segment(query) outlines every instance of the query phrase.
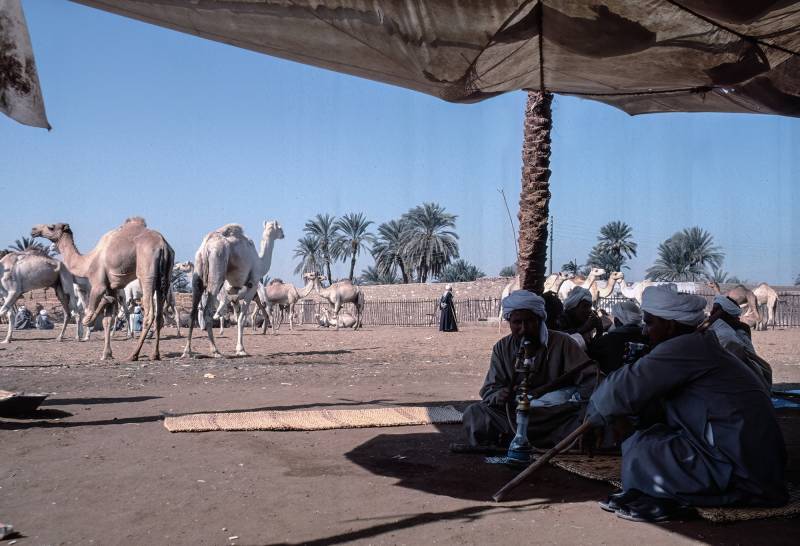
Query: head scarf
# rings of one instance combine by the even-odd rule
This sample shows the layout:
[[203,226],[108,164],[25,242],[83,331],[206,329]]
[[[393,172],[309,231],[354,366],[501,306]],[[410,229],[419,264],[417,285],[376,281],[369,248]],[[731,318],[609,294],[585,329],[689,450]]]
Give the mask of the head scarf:
[[611,313],[614,318],[619,320],[624,325],[628,325],[632,324],[637,325],[641,325],[642,319],[642,313],[639,307],[635,301],[623,301],[612,306]]
[[743,310],[738,305],[726,296],[720,294],[714,297],[713,304],[716,304],[720,306],[724,312],[732,316],[737,317],[741,316]]
[[452,290],[452,286],[449,284],[448,283],[445,287],[446,292],[447,291],[451,291]]
[[673,320],[680,323],[695,326],[701,323],[705,318],[705,310],[707,303],[704,297],[690,294],[678,293],[668,286],[649,286],[643,292],[641,310],[650,314],[666,320]]
[[43,309],[38,313],[42,316],[48,316],[48,312],[44,309]]
[[502,300],[503,318],[508,321],[512,312],[518,310],[529,310],[540,319],[540,325],[539,340],[542,345],[546,345],[548,340],[548,332],[546,324],[547,314],[545,310],[545,302],[543,298],[527,290],[517,290],[512,292]]
[[578,286],[570,291],[568,296],[563,303],[565,312],[578,306],[581,301],[587,301],[591,304],[593,301],[591,293],[588,289]]

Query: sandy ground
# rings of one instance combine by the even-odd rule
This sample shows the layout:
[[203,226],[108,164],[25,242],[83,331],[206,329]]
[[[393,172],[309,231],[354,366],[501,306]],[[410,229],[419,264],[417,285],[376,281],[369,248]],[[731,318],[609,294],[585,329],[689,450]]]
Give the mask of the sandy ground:
[[[515,474],[507,468],[485,464],[480,456],[449,454],[447,444],[460,438],[460,426],[428,426],[306,432],[222,432],[169,434],[163,426],[162,414],[204,411],[364,406],[453,402],[461,406],[477,398],[492,345],[500,335],[494,327],[474,327],[455,334],[441,334],[432,329],[377,328],[360,331],[325,331],[306,326],[289,333],[285,326],[277,336],[246,335],[245,344],[252,358],[179,360],[184,341],[168,329],[161,362],[100,362],[101,340],[54,342],[55,332],[22,331],[11,345],[0,347],[0,389],[53,393],[37,415],[27,419],[0,419],[0,521],[11,523],[21,532],[17,544],[385,544],[475,544],[584,543],[636,544],[711,543],[715,544],[794,543],[800,520],[788,519],[713,525],[699,520],[656,525],[628,523],[600,510],[595,503],[612,489],[607,485],[579,478],[548,467],[498,506],[488,498]],[[800,383],[800,330],[755,333],[756,348],[774,365],[776,384]],[[793,449],[790,470],[794,479],[800,478],[800,438],[786,437]],[[235,340],[231,329],[218,342],[223,353],[232,354]],[[114,341],[115,356],[122,357],[132,350],[132,341]],[[195,348],[205,352],[207,343],[198,337]]]

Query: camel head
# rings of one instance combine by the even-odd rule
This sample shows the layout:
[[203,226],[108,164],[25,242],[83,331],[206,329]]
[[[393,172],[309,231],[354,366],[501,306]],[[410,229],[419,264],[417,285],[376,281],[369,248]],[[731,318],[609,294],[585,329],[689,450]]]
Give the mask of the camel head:
[[31,236],[35,238],[38,237],[42,237],[56,243],[59,241],[64,234],[73,234],[68,223],[56,223],[54,224],[39,224],[34,226],[31,230]]
[[265,240],[275,240],[284,238],[284,233],[281,225],[277,221],[274,220],[270,221],[264,221],[264,227],[262,237]]
[[611,283],[618,281],[622,281],[624,280],[624,276],[623,272],[615,271],[609,275],[608,282]]
[[593,267],[590,272],[589,276],[591,276],[598,277],[606,273],[605,269],[601,268],[595,268]]

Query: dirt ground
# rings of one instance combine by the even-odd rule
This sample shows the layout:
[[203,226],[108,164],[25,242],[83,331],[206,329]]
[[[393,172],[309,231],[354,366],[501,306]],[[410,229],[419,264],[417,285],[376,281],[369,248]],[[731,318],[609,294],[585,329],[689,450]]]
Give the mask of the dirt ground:
[[[20,331],[11,345],[0,346],[0,389],[52,393],[38,414],[27,419],[0,419],[0,522],[12,523],[21,533],[16,544],[341,544],[523,544],[538,543],[647,544],[702,543],[722,544],[795,543],[800,519],[781,519],[714,525],[701,520],[652,525],[627,522],[601,511],[596,504],[612,487],[548,467],[512,494],[508,502],[493,504],[489,497],[515,474],[510,468],[485,464],[481,456],[449,454],[447,445],[461,437],[460,426],[447,425],[305,432],[221,432],[169,434],[162,424],[163,414],[208,411],[453,403],[461,407],[478,396],[492,344],[501,336],[494,327],[468,327],[456,334],[442,334],[432,329],[369,328],[359,332],[319,330],[307,325],[290,332],[284,327],[277,336],[246,335],[245,344],[252,357],[240,358],[179,360],[184,341],[168,328],[160,362],[100,362],[101,340],[54,342],[55,332]],[[755,345],[775,369],[775,384],[800,383],[800,330],[755,333]],[[790,473],[800,479],[800,439],[787,436],[792,452]],[[228,329],[218,345],[225,354],[233,354],[235,331]],[[118,339],[113,344],[118,359],[130,353],[134,342]],[[205,352],[208,345],[196,334],[195,348]]]

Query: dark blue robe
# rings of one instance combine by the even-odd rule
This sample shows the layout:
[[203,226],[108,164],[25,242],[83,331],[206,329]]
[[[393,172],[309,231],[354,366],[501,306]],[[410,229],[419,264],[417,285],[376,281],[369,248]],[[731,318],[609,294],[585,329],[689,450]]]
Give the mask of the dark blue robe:
[[439,329],[440,331],[451,332],[458,331],[452,293],[448,291],[440,299],[439,305],[440,309],[440,322]]

